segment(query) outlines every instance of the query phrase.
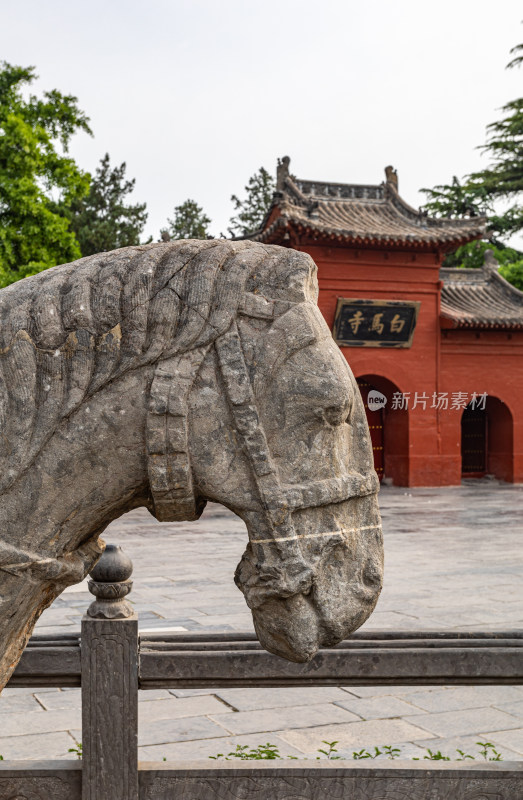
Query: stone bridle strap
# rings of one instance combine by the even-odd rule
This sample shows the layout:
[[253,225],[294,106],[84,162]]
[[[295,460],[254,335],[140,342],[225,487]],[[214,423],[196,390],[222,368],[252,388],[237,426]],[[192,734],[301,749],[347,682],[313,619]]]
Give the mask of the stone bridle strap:
[[288,506],[273,462],[271,458],[265,434],[258,413],[253,390],[244,356],[237,326],[233,324],[228,332],[217,339],[215,343],[224,384],[228,397],[235,426],[241,438],[252,469],[260,500],[271,530],[278,539],[293,540],[295,535]]
[[194,520],[200,517],[206,501],[198,498],[194,490],[192,470],[190,462],[188,436],[188,396],[209,347],[204,346],[162,361],[158,365],[151,387],[146,426],[146,447],[148,459],[147,468],[155,515],[159,521],[175,521]]
[[340,478],[327,479],[305,484],[299,484],[283,487],[285,499],[288,505],[293,509],[308,508],[342,502],[349,499],[377,493],[379,489],[379,480],[375,472],[365,475],[353,471]]

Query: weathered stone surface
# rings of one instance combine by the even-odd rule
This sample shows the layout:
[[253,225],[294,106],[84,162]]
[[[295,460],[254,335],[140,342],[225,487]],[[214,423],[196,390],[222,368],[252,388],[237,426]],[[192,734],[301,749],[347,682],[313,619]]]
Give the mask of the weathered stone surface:
[[[431,762],[430,770],[425,763],[399,762],[370,766],[356,762],[290,762],[278,767],[266,762],[245,763],[215,762],[210,766],[204,762],[188,761],[178,767],[160,762],[142,762],[140,769],[140,797],[144,800],[175,800],[179,798],[195,800],[339,800],[415,800],[423,798],[434,800],[521,800],[522,765],[514,763]],[[82,775],[79,763],[50,762],[44,770],[39,763],[26,762],[22,765],[5,762],[0,765],[0,798],[7,800],[80,800]]]
[[522,771],[518,764],[475,764],[470,767],[470,762],[432,763],[429,770],[424,763],[395,762],[386,766],[376,765],[372,766],[336,761],[305,765],[298,761],[275,769],[272,763],[256,762],[240,766],[232,762],[218,763],[206,768],[196,762],[189,762],[177,769],[170,765],[143,763],[140,778],[141,796],[146,800],[169,800],[180,797],[189,797],[193,800],[320,800],[422,800],[520,800]]
[[317,288],[314,264],[307,254],[255,242],[186,241],[129,248],[89,257],[31,277],[0,291],[0,376],[1,406],[0,687],[8,680],[38,616],[66,586],[82,580],[104,549],[99,537],[108,523],[129,509],[145,505],[159,520],[196,519],[209,498],[229,507],[246,522],[250,540],[235,577],[252,611],[258,638],[267,649],[294,661],[308,661],[320,646],[332,646],[364,622],[376,604],[382,577],[382,540],[370,441],[361,399],[353,377],[316,306]]
[[81,767],[78,763],[70,762],[66,764],[54,761],[47,763],[44,769],[40,762],[26,762],[22,765],[18,762],[5,762],[0,765],[0,800],[56,800],[80,800],[82,778]]

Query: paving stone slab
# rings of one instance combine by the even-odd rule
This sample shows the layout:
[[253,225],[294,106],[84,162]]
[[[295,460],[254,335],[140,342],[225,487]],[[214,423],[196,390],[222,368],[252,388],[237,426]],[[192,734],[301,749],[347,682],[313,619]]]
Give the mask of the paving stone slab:
[[284,707],[277,709],[266,709],[235,713],[224,715],[213,715],[212,719],[220,724],[232,734],[273,731],[277,728],[300,728],[306,726],[313,726],[331,723],[349,722],[359,718],[346,710],[332,704],[316,704],[318,705],[304,706]]
[[222,715],[233,714],[232,709],[212,695],[194,696],[196,697],[176,698],[172,696],[168,699],[142,701],[139,705],[139,725],[159,720],[178,719],[184,717],[201,717],[213,714]]
[[175,742],[223,737],[227,735],[228,731],[218,724],[205,717],[187,717],[179,719],[166,719],[143,723],[139,726],[138,741],[140,746]]
[[[61,690],[43,693],[41,689],[35,690],[35,696],[41,704],[40,707],[44,706],[46,710],[52,710],[72,708],[81,708],[81,690],[74,688],[69,688]],[[172,699],[172,694],[167,690],[157,690],[139,691],[138,698],[139,703],[146,703],[159,700]],[[0,712],[2,701],[3,694],[0,698]],[[206,691],[205,694],[210,694]]]
[[71,621],[63,625],[45,626],[35,627],[34,631],[35,635],[54,635],[58,633],[74,633],[80,629],[81,614],[76,622]]
[[518,718],[520,721],[523,720],[523,700],[518,702],[498,703],[494,704],[496,708]]
[[277,746],[281,755],[286,756],[290,755],[303,758],[303,753],[273,733],[267,736],[258,734],[244,735],[236,737],[228,737],[207,739],[202,741],[178,742],[161,745],[144,746],[139,748],[139,760],[161,760],[165,758],[169,760],[207,759],[220,753],[225,755],[236,750],[236,745],[247,746],[253,748],[269,743]]
[[337,700],[336,704],[356,714],[363,719],[379,719],[395,717],[407,717],[419,713],[419,709],[402,699],[392,696],[384,696],[373,698],[349,698],[342,700]]
[[279,708],[289,706],[300,706],[334,702],[344,705],[340,702],[345,699],[346,693],[338,687],[319,687],[303,688],[299,687],[281,688],[254,688],[224,689],[216,689],[215,694],[238,711],[247,711],[259,709]]
[[194,622],[203,629],[207,630],[214,627],[221,626],[222,624],[227,625],[236,630],[241,631],[250,631],[254,632],[254,628],[252,618],[248,612],[244,612],[236,614],[222,616],[218,615],[205,615],[195,617]]
[[[218,605],[211,602],[205,603],[199,603],[195,604],[199,615],[207,617],[226,616],[228,617],[233,616],[238,616],[236,604]],[[193,616],[193,613],[187,612],[187,616]],[[205,620],[201,620],[200,621],[205,622]]]
[[476,731],[518,729],[522,722],[515,717],[493,708],[487,707],[431,714],[427,714],[409,717],[409,721],[413,724],[423,728],[434,735],[441,737],[450,737],[468,734]]
[[[403,697],[405,701],[430,712],[437,712],[455,711],[463,709],[483,707],[493,705],[499,708],[499,703],[523,702],[523,692],[520,687],[502,686],[492,686],[470,687],[464,686],[450,688],[443,690],[435,690],[429,693],[416,691]],[[510,712],[507,707],[501,710]]]
[[165,689],[151,689],[149,690],[139,690],[138,695],[138,702],[149,702],[152,700],[168,699],[172,697],[172,695],[169,690]]
[[369,698],[385,696],[399,696],[407,695],[414,692],[427,693],[436,690],[442,690],[441,686],[436,687],[432,686],[422,687],[394,686],[369,686],[365,687],[351,686],[346,687],[340,687],[346,692],[351,695],[362,698]]
[[408,743],[426,739],[430,744],[430,740],[434,738],[432,734],[406,721],[397,719],[362,721],[349,723],[314,727],[295,730],[278,731],[278,735],[290,744],[306,753],[313,753],[322,745],[322,741],[337,741],[340,748],[359,750],[364,747],[386,745],[401,742]]
[[47,712],[62,709],[76,709],[81,710],[81,689],[75,689],[67,692],[63,691],[49,694],[42,693],[37,689],[35,692],[35,696]]
[[70,730],[81,726],[81,712],[79,708],[71,708],[73,709],[48,711],[41,713],[14,712],[10,714],[3,714],[1,721],[1,733],[3,738],[10,736],[15,737],[32,734],[47,733]]
[[508,748],[520,754],[520,757],[523,756],[523,729],[519,728],[516,730],[512,729],[502,730],[491,730],[480,735],[480,739],[483,741],[489,741],[501,746]]
[[62,691],[68,691],[72,689],[68,688],[63,687],[63,689],[51,687],[15,687],[7,687],[1,692],[0,698],[15,696],[33,695],[36,691],[40,694],[55,693]]
[[76,746],[76,741],[68,731],[61,732],[49,732],[5,737],[7,736],[0,736],[0,753],[5,760],[38,760],[75,758],[67,749]]
[[20,694],[12,696],[7,696],[5,690],[0,697],[0,720],[8,714],[15,712],[39,713],[44,711],[44,707],[30,691],[26,694]]
[[167,615],[165,618],[154,620],[150,619],[141,621],[139,616],[139,630],[141,634],[163,632],[181,632],[186,631],[196,626],[194,620],[183,617],[171,617]]

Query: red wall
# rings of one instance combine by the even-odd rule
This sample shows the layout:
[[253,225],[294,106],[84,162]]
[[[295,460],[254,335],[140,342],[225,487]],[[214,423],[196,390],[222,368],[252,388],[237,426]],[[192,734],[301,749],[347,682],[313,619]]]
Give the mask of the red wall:
[[[395,484],[408,486],[457,485],[461,480],[461,410],[437,410],[431,407],[433,392],[489,393],[488,410],[495,422],[490,427],[489,470],[504,480],[523,481],[523,332],[473,331],[440,330],[440,254],[385,251],[311,245],[294,246],[309,253],[317,264],[320,289],[319,304],[327,323],[332,327],[338,298],[418,300],[421,305],[411,348],[341,348],[356,377],[364,377],[388,397],[384,416],[385,458],[385,475],[392,478]],[[411,393],[408,411],[392,410],[391,403],[393,391]],[[415,393],[428,395],[427,407],[412,408]]]
[[[489,458],[488,471],[507,481],[523,482],[523,332],[444,330],[441,345],[441,376],[442,391],[454,391],[462,385],[464,390],[488,393],[487,410],[489,414]],[[447,412],[444,419],[444,445],[447,452],[452,455],[452,473],[457,483],[460,470],[460,413]]]

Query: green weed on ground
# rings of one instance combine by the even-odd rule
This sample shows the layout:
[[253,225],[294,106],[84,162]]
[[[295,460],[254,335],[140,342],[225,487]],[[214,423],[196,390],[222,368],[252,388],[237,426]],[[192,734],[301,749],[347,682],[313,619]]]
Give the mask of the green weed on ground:
[[[226,755],[222,753],[208,757],[213,760],[229,760],[233,759],[248,760],[279,760],[283,759],[302,760],[298,756],[290,755],[281,755],[277,746],[269,743],[250,748],[246,745],[237,745],[235,750],[230,752]],[[433,752],[430,748],[426,748],[425,755],[412,758],[412,760],[457,761],[482,759],[486,761],[502,761],[503,757],[491,742],[476,742],[479,752],[474,755],[466,753],[460,749],[456,749],[457,756],[444,755],[439,751]],[[401,758],[401,748],[386,745],[379,747],[375,747],[371,750],[363,749],[352,752],[352,759],[356,760],[367,759],[374,759],[381,757],[391,760]],[[323,747],[316,750],[320,755],[316,756],[316,760],[340,760],[344,758],[338,754],[336,746],[339,742],[322,740]],[[308,759],[304,756],[303,761]]]
[[[229,760],[233,759],[246,760],[309,760],[305,756],[301,758],[297,756],[280,754],[278,746],[270,743],[266,743],[251,748],[246,745],[237,745],[235,750],[226,754],[220,753],[207,757],[213,760]],[[496,750],[495,745],[489,742],[476,742],[479,751],[474,755],[466,753],[460,749],[456,749],[457,757],[446,755],[438,751],[434,752],[430,748],[426,748],[426,754],[421,757],[412,757],[414,761],[425,760],[440,761],[458,761],[482,759],[486,761],[503,761],[501,753]],[[364,748],[358,751],[352,751],[352,760],[373,759],[381,757],[390,760],[401,758],[401,748],[385,745],[380,747],[375,747],[370,750]],[[322,740],[323,747],[317,749],[318,755],[315,760],[347,760],[338,754],[336,746],[339,742]],[[74,753],[80,760],[82,757],[82,743],[80,742],[68,749],[68,753]],[[0,755],[0,761],[5,759]],[[164,756],[163,761],[167,760]]]

